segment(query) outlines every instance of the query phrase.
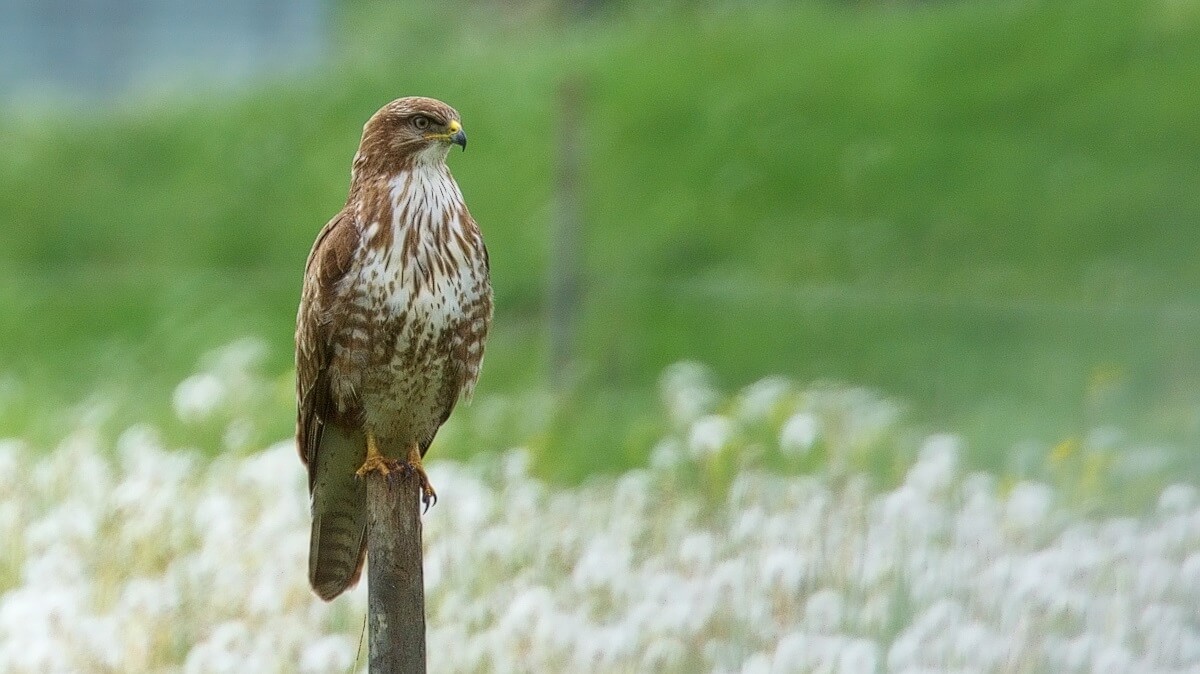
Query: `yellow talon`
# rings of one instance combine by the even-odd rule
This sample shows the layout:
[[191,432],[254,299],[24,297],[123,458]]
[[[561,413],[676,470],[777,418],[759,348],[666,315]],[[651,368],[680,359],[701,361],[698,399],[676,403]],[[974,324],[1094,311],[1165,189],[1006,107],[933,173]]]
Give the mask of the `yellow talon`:
[[362,478],[371,472],[378,472],[385,477],[392,473],[387,460],[379,450],[375,439],[373,435],[367,434],[367,453],[364,462],[356,472],[357,477]]
[[420,450],[416,443],[410,445],[406,462],[406,466],[417,476],[420,484],[422,495],[422,502],[425,507],[425,511],[437,501],[437,495],[430,482],[422,464]]
[[420,451],[418,445],[414,443],[410,447],[405,461],[402,463],[387,459],[380,451],[373,435],[367,434],[367,452],[364,462],[356,472],[356,477],[365,478],[370,472],[377,472],[388,479],[390,485],[394,473],[398,471],[402,473],[411,472],[418,480],[421,491],[421,498],[426,510],[437,501],[437,495],[431,484],[422,464]]

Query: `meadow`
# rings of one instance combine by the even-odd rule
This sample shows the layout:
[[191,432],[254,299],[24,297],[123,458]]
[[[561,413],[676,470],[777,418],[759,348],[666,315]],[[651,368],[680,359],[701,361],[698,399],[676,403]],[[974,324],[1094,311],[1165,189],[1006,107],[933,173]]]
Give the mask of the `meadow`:
[[[586,80],[585,297],[578,349],[583,375],[549,435],[499,434],[482,451],[518,444],[554,445],[561,460],[541,474],[576,480],[593,472],[643,465],[654,433],[653,382],[664,366],[684,358],[705,363],[730,387],[773,374],[870,386],[904,403],[915,424],[962,433],[978,466],[1007,470],[1015,444],[1084,438],[1097,425],[1121,429],[1132,442],[1190,448],[1200,439],[1200,390],[1194,347],[1200,340],[1196,222],[1200,214],[1199,23],[1194,2],[1106,0],[927,4],[628,4],[575,24],[487,4],[458,7],[449,21],[441,4],[356,2],[341,5],[330,64],[314,75],[213,96],[202,88],[142,92],[108,106],[14,105],[0,122],[7,144],[0,170],[0,335],[0,430],[47,445],[66,433],[63,412],[97,399],[109,407],[109,432],[148,419],[179,443],[193,438],[169,414],[170,390],[207,350],[249,334],[269,343],[267,369],[279,378],[274,421],[259,441],[284,436],[290,428],[290,343],[302,264],[316,231],[341,204],[360,125],[383,101],[417,91],[454,102],[467,121],[472,149],[451,162],[491,248],[499,313],[479,393],[512,396],[547,388],[544,295],[556,126],[554,87],[569,72]],[[1184,451],[1177,469],[1195,472],[1194,452]]]
[[[861,468],[865,456],[894,442],[899,429],[895,404],[860,389],[809,388],[775,376],[728,395],[713,387],[711,372],[696,363],[679,363],[663,372],[655,413],[670,430],[656,441],[648,466],[570,486],[553,485],[531,474],[533,457],[525,447],[460,461],[431,461],[429,473],[442,498],[424,517],[429,667],[441,672],[737,672],[755,674],[806,672],[1184,672],[1200,667],[1200,493],[1192,483],[1167,484],[1155,494],[1153,506],[1137,517],[1081,513],[1076,471],[1062,471],[1068,481],[1011,480],[967,467],[958,436],[925,436],[897,482],[886,483]],[[363,585],[328,605],[314,598],[306,583],[308,500],[292,442],[215,458],[166,443],[157,428],[145,423],[127,429],[110,445],[97,428],[81,427],[49,452],[9,439],[0,449],[0,669],[6,672],[366,672],[360,654],[365,604]],[[225,426],[248,413],[232,387],[256,379],[253,368],[200,371],[180,384],[173,402],[180,424]],[[1128,448],[1088,446],[1082,453],[1137,454]],[[1045,460],[1058,468],[1078,458],[1060,450]],[[241,343],[226,353],[226,366],[248,353]],[[772,461],[792,467],[789,471],[767,470]]]
[[[28,97],[0,113],[0,587],[0,672],[358,672],[365,589],[324,605],[306,588],[307,496],[293,441],[292,332],[303,264],[316,231],[342,204],[361,123],[385,101],[414,92],[443,98],[461,111],[471,148],[449,160],[490,248],[498,312],[475,402],[456,411],[431,449],[429,473],[442,498],[424,519],[430,662],[434,671],[893,672],[943,671],[1066,672],[1187,671],[1200,667],[1200,358],[1200,189],[1200,3],[1189,0],[801,3],[615,2],[595,16],[569,22],[539,2],[463,4],[355,0],[337,4],[329,61],[316,72],[219,91],[179,83],[88,106]],[[573,385],[552,386],[544,333],[559,82],[573,76],[585,82],[583,300]]]

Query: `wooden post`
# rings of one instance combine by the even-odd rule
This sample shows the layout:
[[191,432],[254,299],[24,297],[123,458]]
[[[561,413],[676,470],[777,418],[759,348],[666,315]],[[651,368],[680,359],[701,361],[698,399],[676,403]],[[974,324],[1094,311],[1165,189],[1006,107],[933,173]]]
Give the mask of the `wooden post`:
[[368,527],[368,592],[369,674],[424,674],[426,670],[425,620],[419,480],[413,475],[394,475],[391,481],[376,471],[367,475]]
[[559,86],[559,119],[560,133],[555,171],[555,211],[551,229],[551,242],[549,296],[549,335],[551,378],[556,388],[564,389],[573,382],[575,362],[575,343],[581,293],[582,247],[582,202],[580,184],[583,144],[581,129],[583,82],[579,76],[569,76]]

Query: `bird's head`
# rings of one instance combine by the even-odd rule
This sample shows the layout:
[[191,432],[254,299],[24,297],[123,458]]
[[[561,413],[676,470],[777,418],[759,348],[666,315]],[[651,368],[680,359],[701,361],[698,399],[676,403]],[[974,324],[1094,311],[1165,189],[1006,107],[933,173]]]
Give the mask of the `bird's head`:
[[443,163],[451,146],[457,144],[465,150],[467,141],[457,110],[438,100],[424,97],[406,97],[392,101],[375,113],[365,124],[358,158],[384,169],[397,169],[417,163]]

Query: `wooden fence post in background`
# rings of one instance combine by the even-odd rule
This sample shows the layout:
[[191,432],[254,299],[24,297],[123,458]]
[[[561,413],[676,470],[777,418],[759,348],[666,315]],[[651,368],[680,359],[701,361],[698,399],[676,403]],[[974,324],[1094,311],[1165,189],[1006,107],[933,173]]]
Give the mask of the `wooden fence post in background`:
[[558,155],[554,171],[554,193],[555,207],[551,230],[548,316],[551,378],[556,388],[565,388],[572,384],[575,366],[576,330],[580,309],[582,285],[581,279],[583,262],[582,245],[582,201],[580,183],[582,144],[581,122],[584,91],[583,79],[577,75],[567,77],[559,86],[559,131]]
[[368,527],[368,589],[369,673],[374,674],[425,674],[426,656],[420,488],[417,478],[410,474],[394,476],[391,481],[376,471],[367,475]]

